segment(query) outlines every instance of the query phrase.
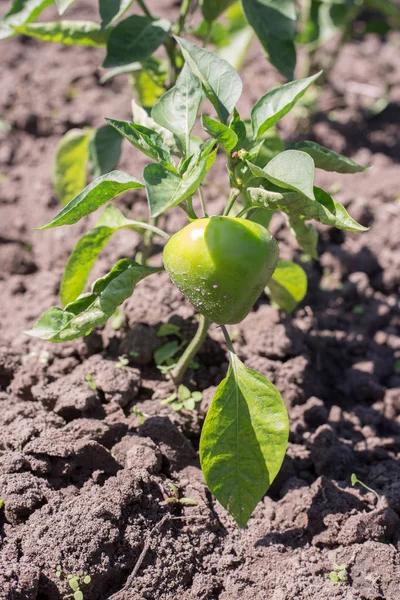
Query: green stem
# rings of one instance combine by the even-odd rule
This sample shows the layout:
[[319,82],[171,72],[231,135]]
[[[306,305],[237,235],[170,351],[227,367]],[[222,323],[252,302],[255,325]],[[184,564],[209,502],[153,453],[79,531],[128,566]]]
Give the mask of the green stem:
[[236,188],[232,188],[229,196],[227,205],[223,213],[224,216],[230,215],[229,214],[234,205],[236,200],[240,194],[240,190]]
[[204,217],[208,217],[205,200],[204,194],[202,188],[201,184],[198,189],[200,200],[201,205]]
[[211,323],[211,321],[203,315],[199,315],[199,325],[195,335],[180,358],[174,369],[171,370],[170,375],[175,385],[179,385],[183,378],[183,377],[191,362],[203,343]]
[[150,18],[154,18],[149,10],[146,5],[144,1],[145,0],[137,0],[138,3],[140,7],[146,16]]
[[180,35],[184,28],[185,22],[191,7],[192,1],[193,0],[183,0],[182,4],[181,5],[180,14],[177,26],[177,34]]
[[160,235],[163,238],[168,240],[170,236],[165,232],[161,230],[156,226],[158,219],[156,218],[152,218],[149,223],[144,223],[140,225],[145,229],[144,234],[142,238],[142,249],[140,261],[139,260],[140,264],[145,265],[147,264],[147,262],[151,255],[153,250],[153,240],[154,234]]
[[221,325],[221,329],[224,335],[227,346],[230,353],[235,354],[236,354],[231,340],[227,329],[225,325]]
[[168,233],[155,226],[156,219],[152,219],[150,223],[143,222],[137,221],[131,221],[132,224],[133,222],[134,227],[142,228],[150,231],[154,234],[159,236],[166,240],[169,240],[170,236]]

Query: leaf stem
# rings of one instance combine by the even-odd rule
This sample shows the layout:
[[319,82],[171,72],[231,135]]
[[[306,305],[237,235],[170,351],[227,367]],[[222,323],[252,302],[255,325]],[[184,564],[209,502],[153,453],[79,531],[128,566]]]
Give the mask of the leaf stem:
[[155,219],[152,219],[150,223],[143,222],[139,221],[130,221],[131,224],[135,227],[142,228],[150,231],[166,240],[169,240],[170,236],[168,233],[162,230],[155,225]]
[[203,191],[201,184],[198,189],[200,199],[201,207],[203,212],[203,216],[206,217],[208,217],[206,206],[205,199]]
[[145,0],[137,0],[138,3],[140,7],[146,16],[150,18],[154,18],[153,16],[147,7],[144,1]]
[[230,337],[227,329],[225,325],[222,325],[220,326],[225,338],[228,349],[231,354],[236,354]]
[[199,314],[199,325],[195,335],[180,358],[174,369],[171,370],[170,375],[176,387],[182,381],[183,377],[191,362],[203,343],[211,323],[211,321],[203,315]]
[[182,4],[181,5],[180,14],[177,26],[177,34],[180,35],[184,28],[185,22],[191,7],[192,1],[193,0],[183,0]]
[[224,216],[230,215],[229,214],[236,200],[240,194],[240,190],[236,188],[231,188],[230,194],[229,196],[227,205],[223,213]]

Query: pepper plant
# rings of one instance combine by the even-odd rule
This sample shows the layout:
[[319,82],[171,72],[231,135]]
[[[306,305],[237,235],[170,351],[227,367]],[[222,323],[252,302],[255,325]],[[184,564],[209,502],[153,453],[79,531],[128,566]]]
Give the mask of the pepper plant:
[[[316,232],[309,220],[351,231],[365,231],[326,191],[314,185],[315,167],[349,174],[365,169],[356,163],[313,142],[302,141],[285,148],[274,127],[304,94],[319,74],[283,85],[266,93],[253,106],[249,120],[243,120],[236,107],[242,91],[242,80],[229,63],[217,55],[177,36],[183,67],[175,85],[161,96],[148,116],[146,112],[137,112],[141,121],[128,122],[108,118],[108,124],[150,159],[141,178],[116,170],[98,177],[39,230],[74,224],[87,215],[104,207],[96,226],[79,240],[67,262],[61,286],[61,300],[64,306],[49,308],[28,333],[44,340],[60,342],[76,339],[105,324],[123,302],[132,295],[138,282],[165,269],[173,282],[199,312],[198,330],[169,375],[177,386],[201,345],[212,321],[222,328],[228,348],[230,364],[227,376],[218,387],[205,420],[200,441],[201,466],[209,488],[240,526],[244,525],[278,473],[285,453],[289,429],[287,413],[280,393],[264,375],[246,367],[235,352],[226,325],[244,320],[265,286],[278,304],[285,290],[293,301],[296,296],[296,278],[290,276],[290,262],[279,262],[277,243],[266,227],[275,212],[282,212],[302,248],[316,258]],[[90,292],[84,292],[91,267],[111,236],[121,229],[143,230],[166,241],[161,268],[127,258],[118,261],[109,273],[94,282]],[[219,150],[225,155],[230,193],[222,214],[210,216],[204,185]],[[148,223],[131,220],[109,202],[126,191],[141,188],[146,191],[150,218]],[[159,227],[158,218],[176,206],[185,212],[189,223],[171,236]],[[212,115],[202,114],[200,120],[204,135],[202,139],[193,136],[192,132],[203,96],[209,101]]]

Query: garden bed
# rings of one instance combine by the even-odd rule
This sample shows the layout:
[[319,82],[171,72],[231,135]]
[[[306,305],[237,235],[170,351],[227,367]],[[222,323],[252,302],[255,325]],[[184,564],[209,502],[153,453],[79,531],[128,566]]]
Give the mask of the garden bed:
[[[385,42],[374,35],[345,46],[312,116],[314,140],[374,168],[354,176],[323,173],[319,182],[336,188],[336,196],[356,220],[371,229],[366,233],[345,233],[320,226],[319,260],[304,263],[310,280],[307,298],[292,316],[286,316],[261,299],[245,321],[230,329],[238,353],[248,366],[266,374],[280,390],[289,410],[291,430],[288,452],[280,473],[244,530],[240,530],[206,489],[197,456],[200,428],[213,392],[228,368],[221,329],[213,325],[198,357],[199,369],[189,372],[185,384],[204,393],[199,410],[176,413],[159,402],[170,394],[169,385],[154,364],[153,353],[167,339],[156,336],[161,322],[174,322],[186,336],[196,329],[194,313],[165,274],[142,281],[123,307],[123,323],[117,330],[110,324],[82,341],[55,346],[24,335],[47,306],[55,305],[65,259],[84,230],[83,225],[41,232],[33,231],[58,212],[51,183],[51,167],[58,139],[69,128],[102,125],[104,116],[130,119],[130,88],[124,76],[101,87],[97,68],[104,54],[98,49],[61,47],[25,39],[2,41],[0,184],[0,336],[0,497],[5,503],[0,516],[0,600],[59,600],[69,593],[65,575],[89,573],[91,582],[82,586],[85,600],[237,600],[398,600],[400,585],[400,363],[399,311],[400,257],[398,181],[400,74],[398,59],[399,34],[391,34]],[[244,92],[242,111],[280,79],[254,45],[243,70]],[[123,231],[115,237],[92,274],[93,280],[123,256],[134,257],[139,238]],[[281,243],[281,257],[299,261],[302,256],[277,218],[271,230]],[[118,205],[139,218],[147,213],[143,192],[125,194]],[[309,125],[297,116],[282,123],[282,134],[292,140],[301,139]],[[180,507],[163,505],[164,496],[171,493],[169,482],[173,482],[181,495],[196,500],[198,505]],[[140,176],[138,152],[125,146],[120,166],[133,175]],[[392,84],[388,107],[376,117],[369,115],[371,105]],[[162,220],[171,233],[185,222],[177,208]],[[335,586],[328,576],[336,564],[345,565],[347,580]],[[93,18],[92,2],[71,9],[71,18]],[[379,503],[372,493],[350,486],[353,472],[380,495]],[[214,215],[221,204],[220,190],[208,188]],[[154,264],[161,264],[161,247],[155,246]],[[129,365],[118,364],[119,358],[133,352]],[[173,9],[167,0],[161,4],[166,15]],[[218,184],[228,179],[221,168]],[[128,589],[123,588],[137,565]]]

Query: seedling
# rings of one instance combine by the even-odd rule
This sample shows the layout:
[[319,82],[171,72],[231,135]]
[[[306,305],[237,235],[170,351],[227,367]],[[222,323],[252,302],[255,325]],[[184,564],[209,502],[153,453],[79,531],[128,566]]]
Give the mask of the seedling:
[[142,425],[145,421],[147,415],[142,412],[136,405],[134,405],[131,410],[137,416],[139,423],[139,425]]
[[329,577],[333,584],[338,587],[347,582],[348,578],[347,569],[347,565],[339,565],[335,563],[333,565],[333,569],[334,570],[329,573]]
[[125,367],[129,365],[129,358],[126,356],[120,356],[115,364],[116,368],[120,369],[124,369]]
[[[149,114],[134,102],[134,122],[108,118],[108,125],[149,158],[141,179],[120,171],[112,171],[96,178],[41,229],[73,224],[126,191],[146,189],[149,208],[149,222],[130,220],[114,206],[105,206],[96,226],[79,240],[67,263],[61,287],[61,301],[65,308],[53,307],[47,310],[28,334],[48,341],[61,342],[76,339],[103,325],[132,293],[140,281],[165,269],[172,281],[199,313],[197,332],[189,343],[179,338],[168,342],[154,354],[156,362],[171,379],[178,391],[170,404],[192,410],[199,398],[179,387],[187,369],[191,365],[213,322],[221,327],[229,353],[230,365],[227,376],[218,386],[203,426],[200,443],[200,459],[205,479],[211,490],[240,526],[245,526],[258,501],[263,497],[280,469],[287,445],[289,426],[286,409],[280,393],[264,375],[247,368],[237,356],[226,327],[237,324],[245,318],[266,287],[272,302],[290,312],[304,294],[304,279],[287,273],[300,273],[298,265],[279,260],[278,244],[268,230],[269,221],[277,210],[285,215],[291,231],[304,251],[317,259],[317,233],[309,221],[315,221],[349,231],[366,231],[364,227],[351,218],[343,206],[314,184],[315,168],[348,173],[363,171],[364,167],[312,141],[293,142],[287,149],[274,127],[305,94],[319,74],[269,90],[253,106],[249,119],[242,119],[236,108],[242,89],[241,79],[231,65],[219,56],[176,35],[172,40],[176,71],[179,75],[174,86],[158,98]],[[119,260],[109,272],[94,283],[90,292],[83,293],[91,268],[112,235],[122,229],[146,231],[147,246],[140,263],[130,258]],[[204,183],[213,167],[217,152],[225,154],[229,193],[222,214],[211,215]],[[176,206],[187,216],[188,224],[172,235],[158,227],[158,218]],[[163,266],[149,266],[153,235],[164,240]],[[200,140],[192,132],[204,93],[213,116],[203,113],[200,120],[204,134]],[[109,56],[116,51],[117,38],[110,34]],[[118,365],[121,369],[128,364],[129,358],[120,357]]]
[[85,379],[88,383],[90,389],[94,391],[97,389],[97,386],[95,382],[92,374],[89,373],[85,375]]
[[187,410],[191,411],[195,409],[195,405],[202,400],[202,393],[199,391],[195,391],[191,392],[187,387],[181,384],[175,392],[167,398],[161,401],[161,405],[170,404],[172,409],[177,412],[181,411],[183,408]]
[[351,483],[353,487],[357,484],[361,485],[363,487],[367,490],[373,493],[377,499],[377,500],[379,504],[380,499],[381,499],[378,493],[373,489],[368,486],[357,478],[356,474],[353,473],[351,476]]
[[0,510],[4,508],[5,503],[4,500],[0,499]]
[[[66,577],[69,587],[72,591],[72,593],[65,596],[65,599],[69,598],[73,598],[75,600],[84,600],[84,596],[80,586],[84,585],[88,585],[91,581],[91,577],[86,572],[81,575],[76,575],[68,574]],[[57,565],[55,574],[57,578],[62,579],[64,578],[64,576],[61,565]]]
[[171,482],[167,482],[170,489],[170,494],[168,495],[162,492],[164,501],[159,504],[166,505],[187,505],[194,506],[198,505],[198,501],[194,499],[185,497],[179,497],[179,493],[177,487]]

